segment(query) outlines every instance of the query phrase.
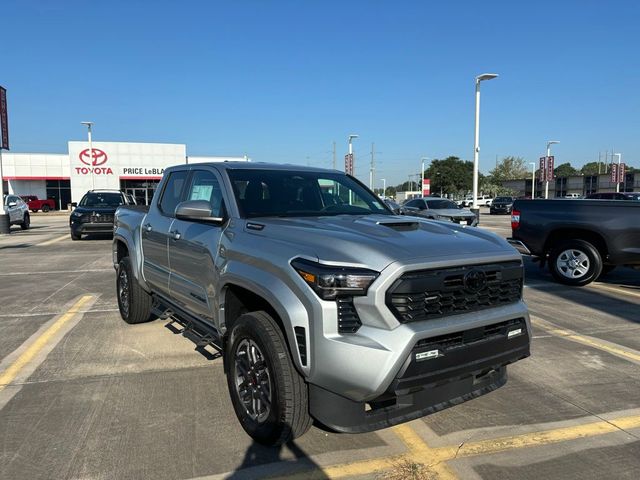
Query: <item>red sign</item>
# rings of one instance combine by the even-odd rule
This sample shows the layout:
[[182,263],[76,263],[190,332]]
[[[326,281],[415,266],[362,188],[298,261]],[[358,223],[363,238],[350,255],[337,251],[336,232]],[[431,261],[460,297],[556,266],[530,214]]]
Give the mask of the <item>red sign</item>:
[[[92,148],[92,156],[90,153],[90,149],[86,149],[80,152],[79,157],[80,161],[86,165],[91,166],[98,166],[102,165],[106,162],[108,158],[106,153],[100,149]],[[93,157],[93,160],[90,158]]]
[[353,175],[353,154],[348,154],[346,155],[345,156],[345,170],[344,168],[345,173],[350,174],[348,175]]
[[626,164],[625,163],[621,163],[619,164],[618,173],[618,183],[624,183],[625,181],[626,168]]
[[616,164],[612,164],[611,167],[611,183],[619,183],[618,180],[618,165]]
[[0,86],[0,126],[1,130],[0,145],[0,149],[4,149],[9,150],[9,144],[8,121],[8,112],[6,94],[6,89]]
[[548,156],[547,159],[547,181],[553,181],[554,177],[554,156]]
[[423,196],[429,196],[430,194],[430,179],[426,178],[423,180],[422,192]]
[[99,175],[112,175],[114,171],[109,167],[102,167],[107,161],[108,157],[106,153],[100,149],[92,148],[92,156],[89,149],[82,150],[79,154],[79,160],[87,167],[75,167],[76,173],[84,175],[90,174]]
[[546,178],[546,157],[540,157],[539,164],[539,181],[544,182]]

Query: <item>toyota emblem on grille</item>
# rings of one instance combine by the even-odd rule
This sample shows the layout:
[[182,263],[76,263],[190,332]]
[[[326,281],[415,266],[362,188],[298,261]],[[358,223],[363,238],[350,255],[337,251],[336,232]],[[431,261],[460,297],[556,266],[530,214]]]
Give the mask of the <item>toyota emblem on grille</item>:
[[487,281],[486,276],[484,272],[479,270],[473,270],[464,275],[464,286],[466,290],[473,292],[477,292],[481,290],[486,287]]

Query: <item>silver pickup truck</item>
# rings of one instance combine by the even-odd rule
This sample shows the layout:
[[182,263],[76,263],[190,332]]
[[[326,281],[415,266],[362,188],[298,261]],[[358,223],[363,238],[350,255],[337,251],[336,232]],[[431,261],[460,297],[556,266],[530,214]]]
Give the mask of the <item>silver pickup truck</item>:
[[120,206],[115,215],[113,261],[117,274],[117,296],[122,319],[131,324],[159,318],[183,325],[181,331],[195,333],[202,343],[214,345],[222,352],[229,391],[235,412],[245,431],[260,443],[276,445],[306,433],[314,420],[338,432],[365,432],[412,420],[484,394],[506,384],[506,366],[529,355],[531,330],[527,308],[522,300],[523,270],[520,254],[499,237],[479,229],[450,223],[394,215],[382,201],[356,179],[341,172],[288,165],[231,162],[175,166],[166,170],[148,212],[138,207]]

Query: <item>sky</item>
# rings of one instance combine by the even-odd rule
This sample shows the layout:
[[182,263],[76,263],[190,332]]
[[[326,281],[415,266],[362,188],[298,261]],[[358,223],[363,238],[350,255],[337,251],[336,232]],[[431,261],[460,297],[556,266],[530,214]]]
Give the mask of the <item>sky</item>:
[[348,134],[355,134],[356,175],[368,183],[373,142],[377,184],[385,177],[387,185],[399,183],[420,170],[420,158],[473,157],[475,75],[487,72],[498,73],[500,78],[481,83],[480,172],[488,173],[498,158],[513,154],[534,163],[544,152],[548,139],[562,142],[552,148],[557,164],[569,162],[578,167],[616,149],[626,163],[640,169],[640,1],[440,2],[410,1],[242,1],[88,1],[3,0],[0,15],[0,84],[7,89],[11,146],[14,152],[66,153],[68,140],[85,140],[87,131],[80,121],[94,121],[94,141],[131,141],[187,144],[187,155],[248,155],[252,160],[331,167],[333,141],[336,145],[338,168],[344,165]]

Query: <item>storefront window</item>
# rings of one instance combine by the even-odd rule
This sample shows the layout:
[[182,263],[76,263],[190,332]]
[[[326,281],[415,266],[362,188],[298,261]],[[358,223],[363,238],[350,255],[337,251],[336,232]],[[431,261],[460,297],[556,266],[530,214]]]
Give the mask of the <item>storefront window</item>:
[[156,189],[159,183],[159,180],[143,180],[120,180],[120,188],[126,193],[130,194],[135,198],[138,205],[148,205],[150,204]]
[[55,207],[57,210],[66,209],[68,204],[71,203],[71,199],[70,180],[46,180],[46,198],[54,199],[55,203]]

